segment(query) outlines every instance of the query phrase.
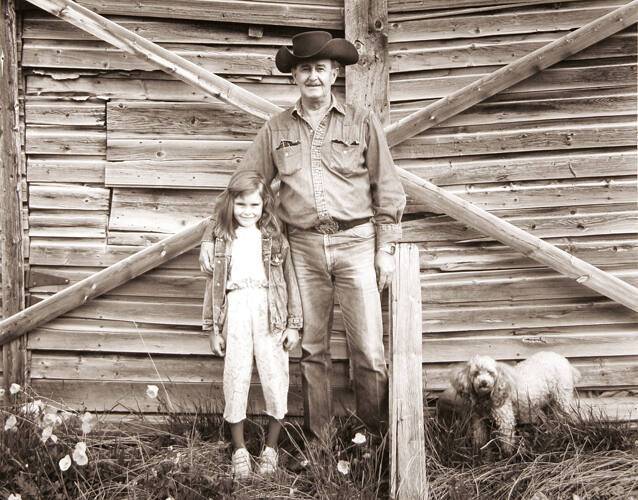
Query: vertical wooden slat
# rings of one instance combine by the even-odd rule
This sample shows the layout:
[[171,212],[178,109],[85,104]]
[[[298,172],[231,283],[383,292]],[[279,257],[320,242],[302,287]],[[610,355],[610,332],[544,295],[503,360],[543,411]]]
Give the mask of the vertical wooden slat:
[[[18,118],[18,84],[17,29],[15,4],[14,0],[1,0],[0,55],[0,121],[1,146],[0,161],[1,178],[0,185],[0,226],[2,231],[0,249],[2,257],[2,314],[5,319],[24,308],[24,278],[22,244],[22,225],[20,191],[20,144]],[[19,338],[3,347],[3,370],[5,387],[14,382],[24,384],[24,338]]]
[[373,110],[384,124],[388,123],[389,115],[388,91],[389,87],[389,62],[387,46],[388,36],[388,19],[387,0],[345,0],[345,38],[355,44],[359,53],[359,60],[357,64],[346,67],[346,101],[354,105],[365,107]]
[[392,283],[390,297],[391,330],[390,423],[390,466],[391,498],[401,499],[428,499],[428,491],[425,464],[425,450],[422,373],[421,286],[418,247],[414,244],[399,244],[395,258],[396,272]]

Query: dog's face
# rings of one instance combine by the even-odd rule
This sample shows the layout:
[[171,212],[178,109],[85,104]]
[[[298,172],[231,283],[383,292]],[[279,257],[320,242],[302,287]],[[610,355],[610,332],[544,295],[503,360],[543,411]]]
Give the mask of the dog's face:
[[495,386],[498,376],[497,364],[495,360],[487,356],[475,355],[468,362],[467,366],[469,382],[474,393],[480,396],[485,396],[491,394]]

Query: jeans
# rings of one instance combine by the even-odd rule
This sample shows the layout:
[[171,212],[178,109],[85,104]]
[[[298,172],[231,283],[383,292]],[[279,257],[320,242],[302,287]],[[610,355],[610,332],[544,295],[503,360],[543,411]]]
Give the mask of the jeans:
[[305,425],[314,435],[319,435],[332,416],[332,396],[330,382],[331,358],[329,346],[333,315],[333,305],[335,292],[341,306],[354,377],[357,414],[366,425],[374,430],[378,430],[382,422],[387,422],[388,402],[388,378],[384,354],[381,303],[377,285],[374,263],[375,255],[375,226],[371,223],[365,223],[350,229],[329,235],[289,227],[288,236],[300,291],[304,320],[301,367],[305,417]]

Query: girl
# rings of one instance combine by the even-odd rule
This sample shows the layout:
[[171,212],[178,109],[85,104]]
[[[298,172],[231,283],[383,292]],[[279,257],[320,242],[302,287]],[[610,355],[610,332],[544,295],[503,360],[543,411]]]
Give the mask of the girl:
[[288,352],[298,344],[302,322],[301,301],[287,242],[274,215],[274,197],[261,174],[252,170],[239,170],[233,174],[226,189],[217,200],[213,217],[202,239],[202,245],[214,245],[213,262],[200,257],[201,270],[209,274],[206,284],[203,312],[203,329],[209,332],[211,349],[215,355],[224,356],[223,388],[225,400],[224,418],[230,424],[233,446],[232,469],[235,479],[249,478],[252,469],[250,458],[245,446],[243,427],[251,378],[253,357],[256,361],[269,420],[268,433],[265,446],[258,460],[258,474],[269,474],[276,471],[278,457],[276,448],[283,417],[287,411],[287,396],[289,381]]

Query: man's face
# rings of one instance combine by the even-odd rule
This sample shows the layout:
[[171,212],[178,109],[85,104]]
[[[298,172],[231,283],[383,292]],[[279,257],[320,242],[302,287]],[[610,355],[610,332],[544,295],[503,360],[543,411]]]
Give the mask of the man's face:
[[300,90],[302,98],[315,100],[320,99],[324,99],[330,96],[332,86],[336,80],[338,73],[338,68],[334,67],[330,59],[320,59],[298,64],[292,70],[292,75],[295,83]]

